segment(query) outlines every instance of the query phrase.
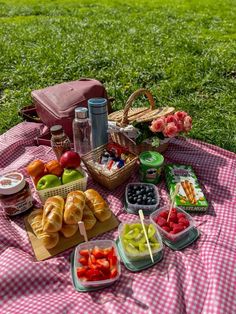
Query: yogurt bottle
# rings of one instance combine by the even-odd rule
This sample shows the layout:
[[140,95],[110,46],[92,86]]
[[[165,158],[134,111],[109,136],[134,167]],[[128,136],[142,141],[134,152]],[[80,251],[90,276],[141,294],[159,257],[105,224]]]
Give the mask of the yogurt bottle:
[[156,184],[160,182],[161,173],[164,162],[164,158],[160,153],[153,151],[144,151],[146,152],[142,152],[139,156],[140,164],[139,172],[140,176],[140,181],[142,182]]

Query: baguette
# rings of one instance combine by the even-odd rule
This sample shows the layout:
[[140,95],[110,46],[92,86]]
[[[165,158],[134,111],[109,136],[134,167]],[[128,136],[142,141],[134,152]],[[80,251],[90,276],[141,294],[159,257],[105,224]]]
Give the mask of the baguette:
[[67,238],[68,238],[72,236],[77,232],[78,228],[78,224],[70,225],[63,223],[62,227],[60,231],[66,239]]
[[93,213],[87,205],[85,205],[83,213],[83,219],[82,219],[84,223],[86,231],[87,230],[88,230],[92,229],[94,225],[95,225],[97,220],[96,219]]
[[73,191],[68,194],[67,197],[65,205],[64,218],[64,222],[67,224],[76,224],[80,221],[82,220],[83,215],[83,211],[85,204],[85,194],[81,191]]
[[43,221],[42,219],[43,230],[46,232],[56,232],[60,230],[62,226],[63,219],[64,199],[60,196],[54,196],[47,199],[44,205],[43,214]]
[[89,189],[85,191],[86,199],[86,203],[97,219],[101,222],[105,221],[111,217],[111,212],[108,206],[108,205],[99,193],[93,189]]
[[41,209],[36,209],[38,210],[34,210],[28,217],[28,221],[34,233],[38,239],[42,241],[43,245],[48,249],[50,249],[56,246],[59,240],[59,237],[58,232],[52,233],[48,233],[44,231],[42,226],[43,210]]

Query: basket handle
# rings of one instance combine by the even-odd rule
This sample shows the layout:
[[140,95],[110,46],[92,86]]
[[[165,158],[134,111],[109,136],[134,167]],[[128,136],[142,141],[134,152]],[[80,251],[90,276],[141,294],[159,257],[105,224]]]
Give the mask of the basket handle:
[[150,108],[152,111],[155,107],[155,102],[153,97],[150,91],[144,88],[140,88],[131,94],[131,95],[128,99],[125,106],[122,119],[121,121],[121,125],[123,126],[128,125],[129,121],[128,120],[128,114],[129,110],[131,107],[133,103],[139,95],[144,94],[147,98],[149,102],[150,106]]

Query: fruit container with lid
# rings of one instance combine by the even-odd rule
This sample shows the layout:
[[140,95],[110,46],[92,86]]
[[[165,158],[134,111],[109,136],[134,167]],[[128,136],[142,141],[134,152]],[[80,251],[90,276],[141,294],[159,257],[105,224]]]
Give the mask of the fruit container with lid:
[[[132,222],[124,222],[119,225],[118,231],[122,249],[127,258],[131,261],[138,261],[148,259],[150,259],[150,257],[146,240],[142,226],[140,220],[136,220]],[[154,257],[161,251],[163,250],[163,246],[161,237],[155,224],[154,224],[149,220],[145,219],[144,222],[152,251]]]
[[125,195],[125,199],[127,210],[129,213],[138,214],[139,209],[142,209],[144,214],[149,216],[152,212],[156,210],[158,205],[159,205],[160,198],[159,193],[157,188],[154,184],[148,183],[141,183],[135,182],[137,183],[129,183],[126,187]]
[[[150,215],[150,219],[155,226],[156,226],[164,240],[166,240],[172,243],[176,243],[176,242],[180,241],[189,235],[190,231],[195,227],[193,218],[187,213],[179,207],[175,207],[174,212],[176,211],[176,216],[179,216],[176,218],[174,214],[172,217],[173,209],[169,219],[169,224],[167,224],[167,219],[169,211],[169,206],[167,205],[158,209]],[[181,225],[180,229],[182,229],[182,230],[178,232],[178,226],[175,225]],[[184,222],[183,219],[188,221],[188,223]],[[158,222],[158,218],[160,219]],[[174,229],[175,227],[175,231],[173,231]],[[170,226],[171,223],[171,228]]]
[[[75,249],[74,260],[74,277],[79,285],[85,288],[102,288],[111,285],[119,279],[121,273],[120,260],[118,252],[116,246],[115,242],[111,240],[96,240],[94,241],[90,241],[87,243],[82,243],[78,245]],[[90,253],[90,263],[87,254],[88,250]],[[87,261],[88,265],[86,266]],[[101,275],[100,270],[102,273]]]

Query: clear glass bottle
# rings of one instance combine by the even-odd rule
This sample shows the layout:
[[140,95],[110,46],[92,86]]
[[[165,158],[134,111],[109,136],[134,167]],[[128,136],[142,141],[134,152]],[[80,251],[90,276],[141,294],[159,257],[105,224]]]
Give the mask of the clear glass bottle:
[[70,141],[69,137],[65,134],[63,129],[61,125],[55,125],[50,128],[51,136],[51,146],[59,162],[60,158],[65,151],[67,151],[71,150]]
[[80,154],[80,155],[84,155],[85,154],[91,150],[91,129],[88,116],[88,109],[83,107],[77,107],[75,110],[75,117],[73,121],[73,135],[74,147],[74,151]]

